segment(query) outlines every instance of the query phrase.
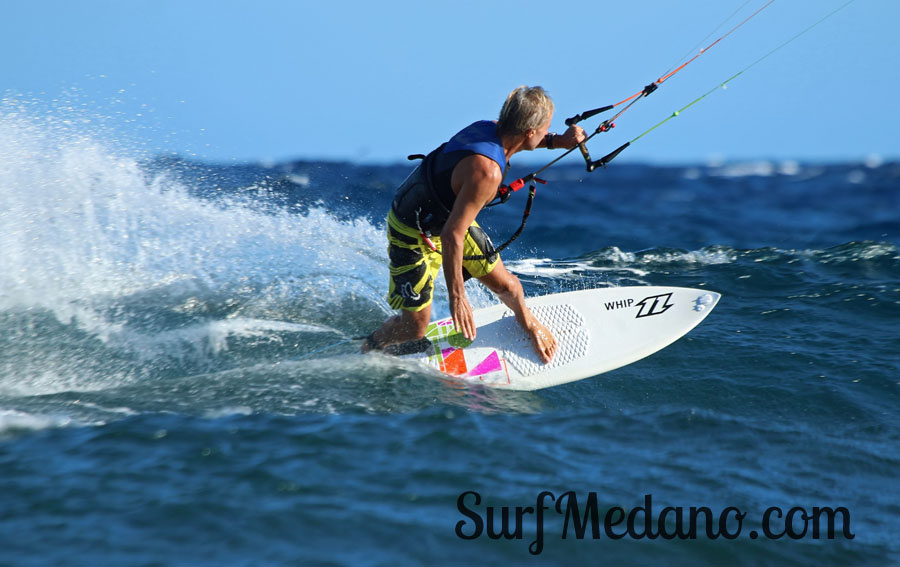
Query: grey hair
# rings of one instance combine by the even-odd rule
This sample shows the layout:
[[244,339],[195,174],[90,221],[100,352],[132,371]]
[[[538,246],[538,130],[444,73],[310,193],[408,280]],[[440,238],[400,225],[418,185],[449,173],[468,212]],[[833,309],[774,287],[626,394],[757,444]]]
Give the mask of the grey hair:
[[501,137],[508,135],[520,135],[533,128],[540,128],[549,120],[554,109],[553,103],[546,91],[541,86],[529,87],[523,85],[513,90],[508,96],[500,112],[497,127],[497,134]]

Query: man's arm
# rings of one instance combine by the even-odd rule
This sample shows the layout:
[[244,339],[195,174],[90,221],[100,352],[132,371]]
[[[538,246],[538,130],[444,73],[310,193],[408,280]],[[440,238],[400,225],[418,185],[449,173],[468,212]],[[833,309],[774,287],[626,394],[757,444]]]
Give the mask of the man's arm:
[[449,217],[440,235],[442,247],[444,273],[448,289],[451,315],[456,327],[468,340],[474,340],[476,333],[472,308],[466,297],[462,271],[464,238],[468,229],[482,208],[495,197],[503,176],[498,165],[492,160],[482,155],[473,155],[461,160],[453,172],[451,184],[455,186],[459,182],[460,189]]
[[536,147],[543,148],[547,147],[548,137],[553,137],[553,149],[572,149],[587,138],[583,129],[577,125],[573,125],[568,128],[564,134],[557,134],[549,133]]

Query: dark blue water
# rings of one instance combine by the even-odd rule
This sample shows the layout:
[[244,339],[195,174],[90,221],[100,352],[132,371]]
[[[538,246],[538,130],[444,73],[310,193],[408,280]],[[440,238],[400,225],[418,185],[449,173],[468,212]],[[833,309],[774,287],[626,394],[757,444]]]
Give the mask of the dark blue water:
[[[383,217],[394,189],[411,167],[308,162],[223,166],[131,155],[103,137],[77,135],[57,123],[6,114],[0,125],[0,565],[112,565],[774,564],[889,565],[899,561],[900,489],[900,330],[900,163],[809,164],[785,162],[664,167],[628,163],[624,154],[606,170],[587,174],[575,159],[548,171],[524,235],[503,255],[530,295],[604,286],[675,285],[712,289],[724,295],[716,310],[687,337],[642,362],[584,381],[532,393],[497,391],[445,382],[426,369],[341,348],[304,358],[304,354],[372,329],[389,314]],[[542,550],[535,557],[536,514],[525,514],[519,537],[492,539],[485,523],[479,538],[464,539],[493,507],[492,534],[501,532],[502,507],[533,507],[546,490]],[[796,512],[790,534],[771,540],[761,530],[762,515],[773,508],[836,509],[834,539]],[[676,510],[656,522],[665,507],[707,507],[716,517],[685,540],[646,537],[643,518],[676,533]],[[572,490],[582,511],[595,498],[599,538],[588,527],[581,540],[553,506]],[[525,196],[478,217],[499,243],[517,228]],[[630,535],[625,521],[604,531],[605,515],[642,508],[650,499],[652,512],[637,511]],[[466,289],[477,307],[497,300],[472,281]],[[447,316],[446,287],[437,290],[436,316]],[[770,512],[772,534],[786,533],[784,519]],[[720,535],[719,514],[735,506],[723,526],[735,539]]]

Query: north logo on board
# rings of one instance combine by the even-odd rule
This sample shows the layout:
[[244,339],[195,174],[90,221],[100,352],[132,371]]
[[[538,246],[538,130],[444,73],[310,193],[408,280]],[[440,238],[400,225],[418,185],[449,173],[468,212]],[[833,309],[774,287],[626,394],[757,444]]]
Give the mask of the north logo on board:
[[666,293],[645,298],[636,304],[640,309],[635,318],[639,318],[662,314],[675,304],[670,303],[672,293]]

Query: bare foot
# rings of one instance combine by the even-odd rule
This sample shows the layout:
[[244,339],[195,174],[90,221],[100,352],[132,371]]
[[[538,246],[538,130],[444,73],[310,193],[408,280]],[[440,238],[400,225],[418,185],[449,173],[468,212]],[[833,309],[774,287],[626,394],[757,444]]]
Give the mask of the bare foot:
[[381,350],[382,347],[378,344],[374,337],[375,333],[373,333],[367,336],[363,341],[360,350],[361,353],[364,354],[373,350]]

